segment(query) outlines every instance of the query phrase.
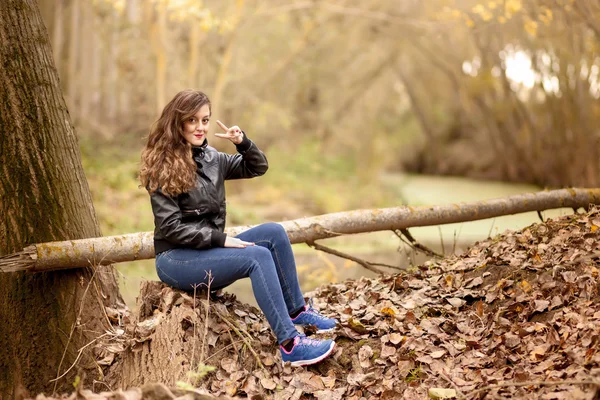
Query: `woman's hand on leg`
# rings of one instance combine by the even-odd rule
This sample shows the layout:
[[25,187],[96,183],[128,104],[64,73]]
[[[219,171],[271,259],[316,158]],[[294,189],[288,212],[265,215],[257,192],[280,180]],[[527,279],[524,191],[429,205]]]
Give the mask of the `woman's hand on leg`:
[[244,248],[248,246],[254,246],[255,244],[251,242],[247,242],[237,238],[228,236],[227,235],[224,247],[229,248]]

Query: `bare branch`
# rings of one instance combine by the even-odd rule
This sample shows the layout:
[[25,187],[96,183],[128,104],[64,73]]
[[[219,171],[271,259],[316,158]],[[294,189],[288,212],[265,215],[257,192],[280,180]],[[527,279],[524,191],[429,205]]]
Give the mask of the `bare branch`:
[[[204,362],[205,351],[206,347],[206,339],[208,335],[208,328],[209,314],[211,287],[213,279],[211,270],[207,272],[208,277],[207,292],[206,304],[205,323],[202,341],[202,346],[201,351],[200,362]],[[195,302],[194,305],[195,307]]]
[[401,229],[392,231],[401,239],[403,234],[409,242],[407,244],[415,249],[433,257],[443,258],[443,255],[419,243],[405,227]]
[[[307,243],[322,239],[351,234],[408,228],[419,226],[436,226],[451,223],[473,221],[525,212],[558,208],[577,208],[600,204],[600,189],[590,189],[578,188],[528,193],[477,202],[415,207],[405,206],[388,208],[359,210],[340,212],[279,222],[287,233],[291,243]],[[141,232],[132,234],[56,242],[34,244],[35,254],[30,247],[23,252],[0,257],[0,272],[30,271],[34,272],[73,268],[78,268],[88,265],[88,260],[101,259],[99,264],[103,265],[112,263],[154,258],[153,232]],[[251,226],[239,226],[226,229],[228,235],[234,236],[251,228]]]
[[[244,336],[240,330],[236,328],[236,326],[224,316],[217,311],[215,311],[215,315],[216,315],[227,325],[235,332],[246,345],[253,355],[258,364],[261,369],[266,370],[261,361],[258,355],[252,346],[248,338]],[[244,331],[244,333],[248,333]]]
[[372,263],[353,256],[347,254],[313,242],[306,242],[309,246],[321,251],[343,258],[353,261],[367,269],[374,272],[381,274],[385,274],[385,272],[376,267],[379,266],[399,270],[403,270],[402,268],[385,264],[377,263]]
[[450,384],[456,391],[458,396],[457,397],[462,400],[466,399],[466,397],[465,395],[460,389],[452,380],[449,376],[448,376],[442,371],[440,371],[440,376]]

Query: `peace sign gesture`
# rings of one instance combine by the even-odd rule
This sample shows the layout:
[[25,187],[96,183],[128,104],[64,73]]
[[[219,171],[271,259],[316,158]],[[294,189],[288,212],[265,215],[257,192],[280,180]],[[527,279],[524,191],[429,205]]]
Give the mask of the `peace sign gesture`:
[[241,130],[238,126],[235,126],[228,128],[221,121],[217,120],[217,124],[227,133],[215,133],[215,137],[216,136],[220,138],[229,139],[233,143],[237,145],[243,141],[243,134]]

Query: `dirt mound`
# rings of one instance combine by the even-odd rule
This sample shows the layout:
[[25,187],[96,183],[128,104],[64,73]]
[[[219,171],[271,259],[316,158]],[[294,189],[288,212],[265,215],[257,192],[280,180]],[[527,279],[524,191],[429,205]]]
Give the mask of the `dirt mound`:
[[[333,357],[320,364],[306,368],[282,366],[275,339],[260,311],[237,301],[233,295],[208,298],[205,291],[193,295],[174,290],[158,282],[148,282],[143,285],[139,300],[139,317],[123,331],[121,336],[97,347],[98,359],[105,360],[104,380],[109,387],[133,388],[159,381],[170,388],[171,398],[186,395],[190,398],[204,394],[248,397],[254,399],[419,399],[438,396],[464,398],[593,399],[600,395],[600,300],[599,295],[600,211],[594,210],[586,214],[578,214],[533,225],[517,233],[508,233],[474,245],[465,254],[427,263],[406,273],[374,279],[362,279],[324,286],[310,295],[324,314],[338,318],[341,326],[333,333],[338,345]],[[140,389],[132,389],[127,397],[108,392],[97,398],[141,399]]]

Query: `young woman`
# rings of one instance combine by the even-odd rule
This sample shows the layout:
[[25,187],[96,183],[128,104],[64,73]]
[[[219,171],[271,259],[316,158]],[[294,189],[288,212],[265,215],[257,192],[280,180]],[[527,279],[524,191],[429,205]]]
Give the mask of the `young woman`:
[[283,361],[299,366],[317,363],[330,355],[335,347],[334,341],[310,339],[296,331],[295,325],[313,325],[321,332],[334,330],[337,320],[327,318],[317,312],[310,303],[306,305],[299,285],[294,258],[287,234],[279,224],[269,223],[258,226],[233,237],[224,233],[226,209],[224,180],[260,177],[268,170],[268,164],[264,155],[238,126],[227,127],[218,120],[217,124],[224,132],[214,136],[233,142],[239,154],[232,155],[220,152],[208,145],[207,139],[211,115],[211,105],[207,96],[200,91],[184,90],[176,95],[164,108],[160,117],[152,126],[142,157],[140,176],[141,184],[149,191],[155,223],[154,240],[157,274],[162,281],[175,288],[191,291],[195,285],[208,284],[208,273],[211,273],[211,291],[225,287],[239,279],[250,277],[255,297],[277,338]]

